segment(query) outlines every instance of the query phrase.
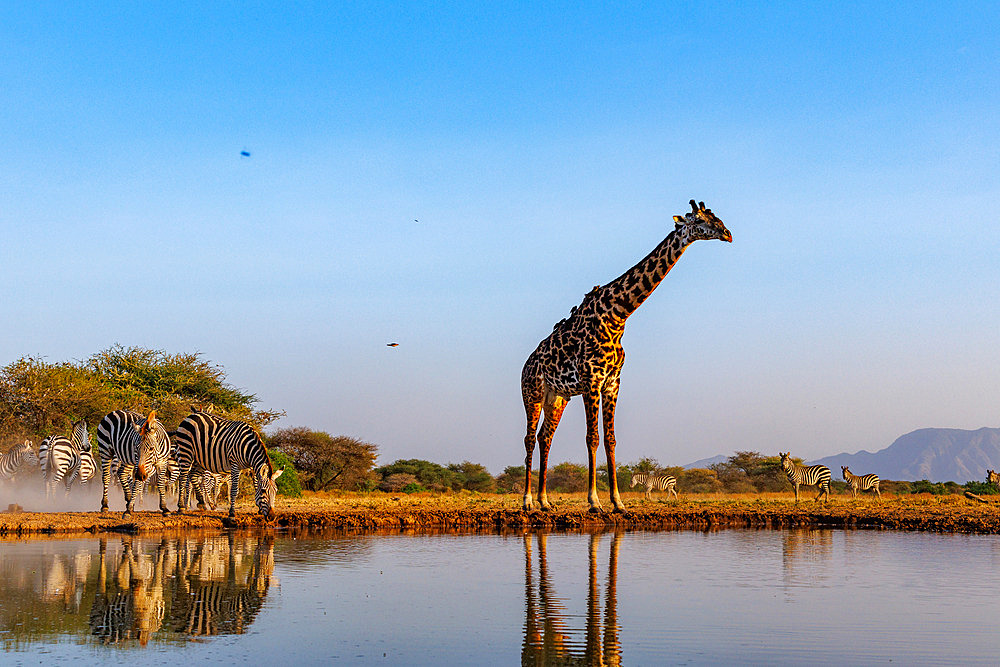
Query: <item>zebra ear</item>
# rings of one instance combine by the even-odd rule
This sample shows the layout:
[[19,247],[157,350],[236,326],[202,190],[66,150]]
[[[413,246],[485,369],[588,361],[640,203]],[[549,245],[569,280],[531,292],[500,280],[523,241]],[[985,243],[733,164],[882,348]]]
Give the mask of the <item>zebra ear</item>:
[[275,481],[281,476],[284,471],[284,467],[275,472],[271,477],[271,481]]

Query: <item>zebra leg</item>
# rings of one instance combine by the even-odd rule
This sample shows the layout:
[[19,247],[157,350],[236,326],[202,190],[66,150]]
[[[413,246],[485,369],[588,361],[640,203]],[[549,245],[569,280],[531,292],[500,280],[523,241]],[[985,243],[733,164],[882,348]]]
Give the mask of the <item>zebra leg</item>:
[[798,504],[799,502],[799,483],[795,483],[794,485],[795,499],[795,503]]
[[678,495],[674,486],[670,486],[670,491],[673,495],[674,499],[676,500],[678,499]]
[[159,506],[161,513],[165,516],[169,514],[169,510],[167,506],[165,497],[166,493],[167,475],[167,465],[165,460],[161,460],[157,465],[156,469],[157,479],[157,484],[159,495]]
[[235,502],[238,492],[240,469],[236,464],[233,464],[231,471],[230,488],[230,501],[229,518],[235,518]]
[[79,472],[79,465],[73,469],[70,475],[66,478],[65,483],[65,497],[69,496],[71,488],[77,477]]
[[183,514],[187,507],[188,500],[190,493],[191,476],[192,472],[193,462],[186,465],[178,461],[179,466],[178,483],[178,501],[177,514]]
[[104,461],[103,457],[101,462],[102,466],[103,498],[102,499],[101,512],[109,512],[108,495],[108,490],[111,483],[111,460]]
[[134,466],[131,465],[121,464],[118,471],[119,479],[122,486],[125,499],[126,507],[123,518],[131,517],[135,496],[137,483],[134,474]]
[[876,484],[873,488],[878,498],[878,501],[881,502],[881,496],[879,488],[877,484]]
[[647,500],[651,500],[651,487],[647,486],[645,490],[645,496]]

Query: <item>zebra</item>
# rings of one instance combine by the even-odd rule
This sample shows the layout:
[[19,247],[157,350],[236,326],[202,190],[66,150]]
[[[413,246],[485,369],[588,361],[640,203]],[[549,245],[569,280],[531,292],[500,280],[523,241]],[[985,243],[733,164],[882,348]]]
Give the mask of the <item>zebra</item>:
[[881,496],[879,488],[880,478],[875,474],[869,474],[861,476],[855,475],[850,472],[847,466],[842,466],[842,474],[844,479],[850,486],[852,491],[853,497],[857,497],[858,491],[862,491],[873,490],[881,501]]
[[26,440],[21,444],[12,446],[6,453],[0,454],[0,479],[11,479],[24,464],[31,466],[39,464],[39,458],[34,449],[31,440]]
[[825,495],[824,502],[829,502],[831,479],[831,473],[828,467],[822,465],[804,466],[796,464],[790,459],[790,453],[779,453],[781,466],[795,490],[795,503],[799,502],[799,485],[817,486],[819,492],[814,501]]
[[245,422],[227,419],[196,410],[182,421],[176,431],[177,460],[180,467],[180,489],[177,512],[182,513],[186,509],[190,494],[192,468],[215,473],[230,472],[230,500],[229,517],[235,517],[235,502],[238,490],[240,471],[245,468],[251,469],[258,512],[269,520],[273,517],[273,510],[276,491],[276,479],[282,474],[283,469],[275,472],[262,440],[255,430]]
[[631,488],[641,484],[645,486],[645,493],[647,499],[651,498],[651,491],[655,489],[671,493],[677,500],[676,483],[676,479],[673,475],[646,473],[642,472],[633,474]]
[[118,460],[118,478],[123,487],[126,505],[122,518],[130,518],[134,504],[137,486],[145,481],[155,469],[158,478],[159,508],[164,515],[169,513],[165,499],[165,468],[170,449],[169,438],[165,429],[157,419],[155,410],[145,417],[138,413],[122,410],[110,412],[101,421],[98,428],[98,446],[102,470],[103,493],[101,511],[108,512],[108,491],[111,481],[113,461]]
[[57,483],[64,480],[66,496],[70,493],[72,485],[80,475],[84,450],[90,457],[88,464],[89,474],[86,479],[81,476],[81,484],[88,480],[93,474],[93,458],[89,451],[89,441],[86,419],[73,422],[72,439],[59,435],[48,436],[38,448],[42,455],[41,465],[46,492],[46,498],[53,497]]
[[1000,475],[993,470],[987,470],[987,483],[1000,487]]

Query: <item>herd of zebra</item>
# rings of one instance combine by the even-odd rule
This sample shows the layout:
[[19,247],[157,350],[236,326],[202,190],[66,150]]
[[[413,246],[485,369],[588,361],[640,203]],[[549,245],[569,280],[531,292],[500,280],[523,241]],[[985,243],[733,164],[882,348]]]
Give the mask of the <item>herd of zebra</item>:
[[[108,492],[114,474],[123,489],[126,507],[123,517],[130,517],[137,499],[141,503],[143,486],[157,489],[161,513],[168,514],[165,496],[169,487],[176,488],[179,514],[187,509],[192,485],[200,508],[207,504],[214,510],[220,487],[228,481],[230,501],[229,516],[234,516],[240,473],[247,468],[251,471],[258,512],[268,519],[272,519],[277,479],[284,470],[275,471],[260,436],[250,425],[242,421],[228,419],[194,408],[173,432],[168,432],[157,419],[155,410],[146,415],[126,410],[116,410],[105,416],[98,425],[97,441],[103,487],[101,511],[108,512]],[[0,455],[0,480],[11,479],[20,469],[40,467],[47,497],[52,496],[60,481],[64,483],[67,495],[76,479],[85,485],[96,473],[98,466],[91,449],[86,420],[73,423],[71,437],[56,435],[44,439],[35,453],[30,439]]]
[[[819,490],[815,500],[824,496],[828,502],[832,477],[829,467],[822,465],[805,466],[794,463],[790,457],[790,453],[779,453],[780,463],[789,481],[794,486],[795,502],[799,503],[799,487],[803,485],[808,486],[816,486]],[[678,498],[676,489],[677,479],[670,474],[637,473],[632,476],[632,488],[641,485],[645,487],[645,494],[647,499],[651,497],[651,491],[658,490],[673,494],[674,498]],[[880,480],[877,474],[853,475],[847,466],[842,466],[842,476],[850,487],[855,498],[859,491],[873,491],[881,501],[879,486]],[[988,481],[1000,485],[1000,475],[990,470],[988,474]]]

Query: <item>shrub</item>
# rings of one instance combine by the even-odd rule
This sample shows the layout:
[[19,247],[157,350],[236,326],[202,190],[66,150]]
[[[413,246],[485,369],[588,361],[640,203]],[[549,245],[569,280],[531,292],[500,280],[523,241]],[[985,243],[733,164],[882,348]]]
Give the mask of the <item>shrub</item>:
[[963,486],[964,490],[968,491],[977,495],[993,495],[1000,494],[1000,489],[995,485],[987,482],[979,481],[968,481]]
[[372,467],[376,458],[376,446],[347,436],[332,436],[325,432],[296,427],[281,429],[266,438],[268,446],[284,453],[294,462],[302,484],[312,491],[324,491],[333,489],[354,490],[362,488],[368,480],[374,478]]
[[401,492],[409,494],[426,491],[428,490],[419,484],[419,483],[413,482],[408,484],[401,489]]
[[418,484],[417,478],[413,475],[408,473],[394,473],[383,478],[378,487],[380,490],[390,492],[398,492],[409,485]]
[[301,497],[302,490],[296,469],[290,458],[284,453],[277,451],[269,451],[268,455],[275,470],[283,469],[283,472],[276,481],[277,491],[278,495],[290,497]]
[[589,472],[587,468],[573,463],[564,462],[550,469],[547,478],[547,489],[558,492],[571,493],[587,490]]

